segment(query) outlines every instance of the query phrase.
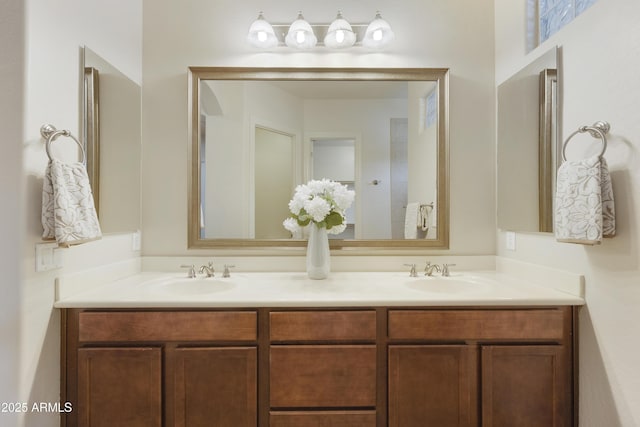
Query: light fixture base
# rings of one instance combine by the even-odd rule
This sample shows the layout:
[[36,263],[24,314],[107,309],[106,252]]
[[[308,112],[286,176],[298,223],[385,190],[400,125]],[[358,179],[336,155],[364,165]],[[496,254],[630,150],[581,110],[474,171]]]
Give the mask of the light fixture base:
[[[317,39],[318,40],[316,46],[324,46],[324,39],[331,24],[310,24]],[[285,38],[291,24],[271,24],[278,40],[278,46],[286,46],[285,42]],[[362,45],[361,41],[369,24],[351,24],[352,30],[356,36],[356,41],[355,46],[360,46]]]

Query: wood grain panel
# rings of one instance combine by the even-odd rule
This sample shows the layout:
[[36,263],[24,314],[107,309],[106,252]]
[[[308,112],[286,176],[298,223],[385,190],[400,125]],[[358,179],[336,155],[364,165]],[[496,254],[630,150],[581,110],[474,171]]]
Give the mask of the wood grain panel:
[[79,314],[79,342],[170,341],[251,341],[257,339],[257,312],[248,311],[190,312],[191,311],[174,312],[158,311],[160,312],[83,312]]
[[272,346],[270,352],[270,403],[272,408],[317,407],[374,407],[376,403],[376,345],[335,345],[331,346],[315,345],[300,345],[298,346]]
[[419,427],[428,426],[473,427],[478,425],[477,381],[478,359],[476,346],[447,346],[431,345],[409,346],[389,346],[389,395],[388,399],[389,427]]
[[257,349],[253,347],[222,347],[220,348],[180,348],[167,350],[167,369],[169,373],[166,382],[167,387],[168,425],[175,427],[255,427],[257,423]]
[[566,309],[533,309],[531,310],[389,310],[389,338],[394,339],[464,340],[500,339],[509,340],[546,340],[561,341],[565,336],[565,316],[570,315]]
[[376,427],[376,411],[296,411],[284,412],[272,411],[270,414],[270,427]]
[[270,336],[272,341],[293,341],[350,340],[376,340],[376,311],[288,311],[286,312],[270,312]]
[[528,427],[548,426],[553,427],[569,427],[571,423],[571,381],[567,366],[567,358],[562,346],[484,346],[482,350],[482,425],[488,427],[498,427],[509,425]]
[[77,426],[108,427],[118,426],[139,427],[160,427],[162,420],[162,393],[161,350],[157,348],[84,348],[78,350],[78,410]]

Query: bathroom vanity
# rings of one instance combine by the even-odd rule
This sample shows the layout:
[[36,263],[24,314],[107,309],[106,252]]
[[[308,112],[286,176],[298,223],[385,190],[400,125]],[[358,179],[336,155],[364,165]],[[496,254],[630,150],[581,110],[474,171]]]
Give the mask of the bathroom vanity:
[[[384,304],[372,304],[385,287],[371,280],[339,288],[336,281],[307,281],[300,273],[295,280],[298,287],[313,286],[296,295],[289,284],[283,285],[292,295],[288,301],[273,286],[270,299],[261,301],[259,285],[253,295],[245,294],[246,304],[221,297],[234,291],[219,292],[214,303],[201,295],[189,302],[136,301],[132,295],[143,295],[139,289],[99,303],[99,295],[110,291],[106,287],[58,302],[63,314],[63,374],[62,399],[73,403],[73,412],[62,415],[67,427],[113,425],[141,426],[318,427],[507,426],[571,426],[575,424],[576,317],[582,299],[551,290],[545,304],[540,294],[526,301],[527,286],[512,286],[520,296],[449,295],[443,305],[433,290],[420,298],[395,283],[390,291],[406,299]],[[356,303],[348,298],[349,286],[370,287],[372,295],[361,294],[367,301]],[[316,293],[318,304],[302,303]],[[233,284],[242,289],[241,278]],[[415,279],[418,285],[428,279]],[[331,293],[333,300],[322,296]]]

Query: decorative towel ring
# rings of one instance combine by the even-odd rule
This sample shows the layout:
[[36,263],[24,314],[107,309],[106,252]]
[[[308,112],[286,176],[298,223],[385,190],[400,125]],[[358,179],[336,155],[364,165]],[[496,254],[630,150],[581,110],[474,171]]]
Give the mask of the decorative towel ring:
[[53,125],[48,124],[41,126],[40,131],[41,135],[46,139],[45,146],[46,152],[49,159],[53,160],[50,149],[50,144],[54,141],[60,136],[65,136],[71,138],[78,146],[82,155],[82,163],[86,163],[86,153],[84,147],[77,138],[72,135],[70,131],[66,130],[57,130]]
[[596,138],[600,138],[602,141],[602,149],[599,155],[600,157],[606,152],[607,144],[606,135],[610,129],[610,126],[608,122],[599,121],[590,126],[582,126],[577,130],[570,135],[565,141],[562,148],[562,157],[563,161],[566,161],[566,147],[570,139],[579,133],[589,132],[592,137]]

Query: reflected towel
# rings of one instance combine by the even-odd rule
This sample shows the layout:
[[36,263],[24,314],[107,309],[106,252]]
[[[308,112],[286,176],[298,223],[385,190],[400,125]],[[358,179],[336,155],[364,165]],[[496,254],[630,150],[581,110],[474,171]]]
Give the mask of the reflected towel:
[[592,245],[600,243],[603,237],[613,237],[615,233],[615,214],[612,184],[605,159],[599,156],[594,156],[590,158],[576,161],[565,161],[558,170],[555,203],[554,229],[556,238],[559,242],[575,243]]
[[428,231],[431,224],[431,213],[433,209],[433,205],[420,205],[419,212],[419,226],[422,231]]
[[411,202],[407,203],[405,215],[405,219],[404,236],[405,239],[417,239],[418,219],[420,205],[416,202]]
[[79,162],[66,164],[54,159],[50,161],[46,168],[43,185],[42,208],[42,223],[44,230],[43,239],[55,239],[60,246],[66,247],[99,239],[101,238],[101,231],[96,212],[92,193],[85,165]]

